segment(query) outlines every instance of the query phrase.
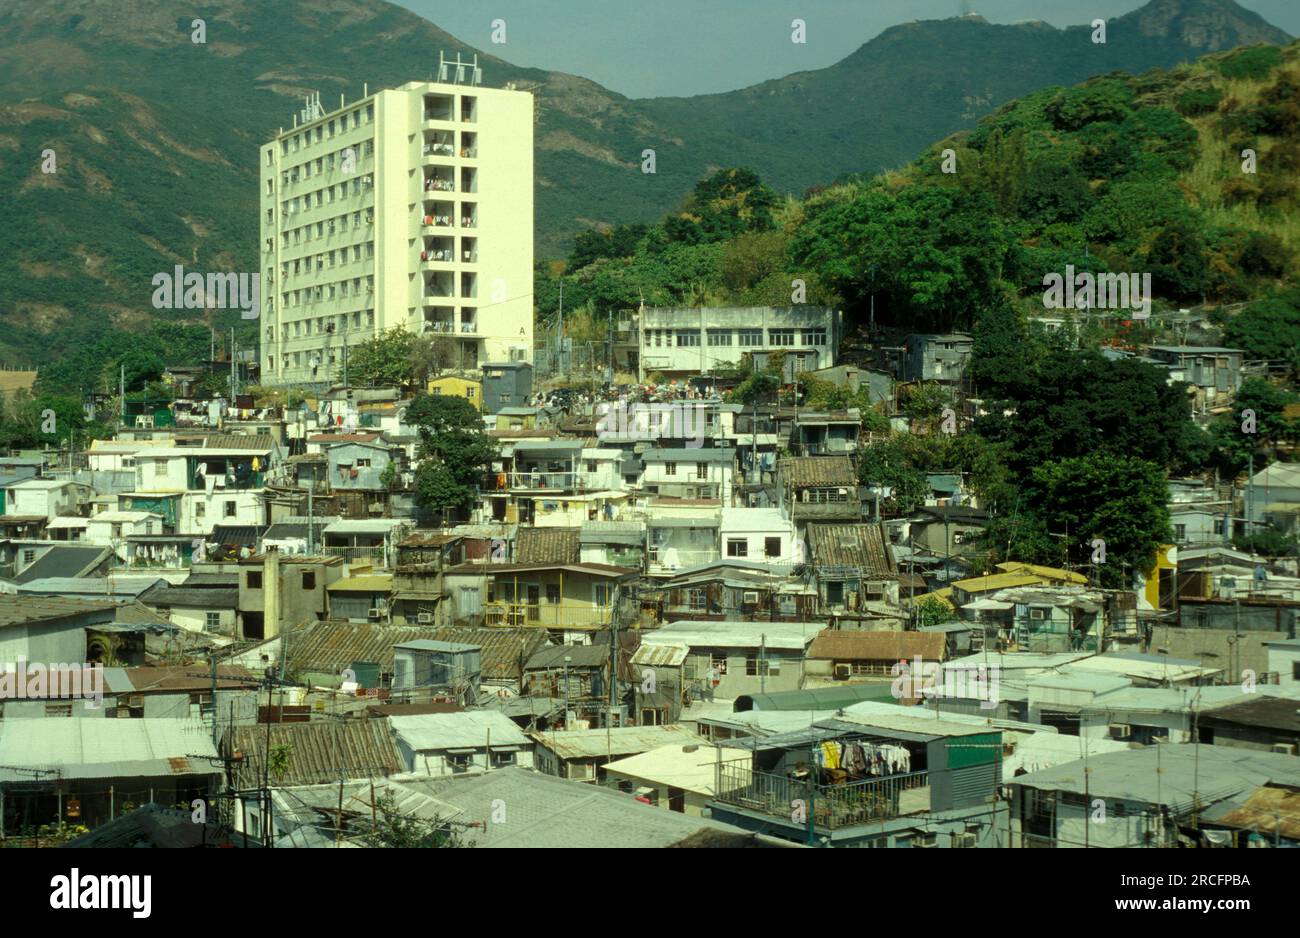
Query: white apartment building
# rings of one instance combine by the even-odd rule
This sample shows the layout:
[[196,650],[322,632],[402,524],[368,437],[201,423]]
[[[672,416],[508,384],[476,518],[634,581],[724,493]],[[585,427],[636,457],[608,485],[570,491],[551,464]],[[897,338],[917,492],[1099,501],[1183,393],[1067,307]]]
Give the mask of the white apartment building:
[[262,380],[267,384],[321,383],[337,379],[346,350],[394,327],[446,336],[456,366],[474,370],[489,361],[531,361],[533,341],[533,100],[530,92],[480,87],[477,67],[450,69],[469,76],[468,82],[409,82],[327,112],[310,100],[293,126],[262,147],[260,155],[261,358]]

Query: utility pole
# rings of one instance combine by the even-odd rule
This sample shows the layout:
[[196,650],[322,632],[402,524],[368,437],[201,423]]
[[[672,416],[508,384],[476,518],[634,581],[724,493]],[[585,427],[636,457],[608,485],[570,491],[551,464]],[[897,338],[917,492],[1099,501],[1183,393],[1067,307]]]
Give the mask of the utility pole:
[[119,396],[120,400],[119,419],[119,428],[125,425],[126,408],[125,393],[125,371],[124,364],[121,364],[119,374]]

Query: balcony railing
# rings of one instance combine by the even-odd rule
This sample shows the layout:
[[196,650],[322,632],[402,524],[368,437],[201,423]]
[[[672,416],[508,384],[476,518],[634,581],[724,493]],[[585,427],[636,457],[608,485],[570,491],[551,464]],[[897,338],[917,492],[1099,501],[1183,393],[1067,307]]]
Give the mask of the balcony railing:
[[841,785],[818,785],[811,788],[806,782],[782,776],[756,772],[746,766],[724,763],[716,768],[717,783],[715,801],[786,819],[790,818],[796,802],[801,802],[812,811],[815,827],[830,830],[879,821],[930,808],[928,772],[922,772],[868,779]]
[[576,472],[554,472],[538,471],[499,473],[495,475],[496,490],[519,489],[533,490],[576,491],[585,488],[585,474]]
[[570,602],[553,603],[544,601],[533,603],[516,603],[497,601],[484,605],[484,625],[491,627],[585,628],[607,628],[610,624],[614,607]]
[[424,321],[422,330],[426,333],[453,333],[455,330],[455,324],[451,322],[431,321]]
[[654,574],[671,573],[675,571],[718,561],[721,553],[717,550],[672,550],[659,548],[656,553],[651,553],[647,566],[648,572]]

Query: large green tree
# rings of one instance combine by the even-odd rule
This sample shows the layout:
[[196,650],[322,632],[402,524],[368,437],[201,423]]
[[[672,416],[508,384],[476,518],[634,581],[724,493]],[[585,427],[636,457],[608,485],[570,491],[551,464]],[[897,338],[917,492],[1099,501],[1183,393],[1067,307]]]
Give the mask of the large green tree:
[[412,401],[407,410],[407,422],[417,427],[420,438],[418,466],[415,475],[415,497],[418,505],[427,511],[445,515],[471,508],[493,459],[499,454],[496,443],[485,431],[482,418],[473,405],[463,398],[451,396],[420,394]]

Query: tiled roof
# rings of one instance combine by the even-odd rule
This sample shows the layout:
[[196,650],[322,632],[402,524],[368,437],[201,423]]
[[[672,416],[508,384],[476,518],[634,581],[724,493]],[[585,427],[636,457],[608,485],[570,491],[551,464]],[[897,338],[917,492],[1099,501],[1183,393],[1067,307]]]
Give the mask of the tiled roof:
[[287,749],[287,765],[283,772],[269,772],[270,784],[278,787],[336,782],[342,777],[355,778],[382,777],[402,772],[403,765],[385,720],[360,720],[353,722],[332,721],[289,724],[271,724],[268,731],[267,726],[240,726],[230,729],[222,742],[225,753],[239,751],[244,756],[235,771],[235,787],[248,788],[261,786],[268,734],[271,752],[282,746]]
[[831,566],[848,566],[861,568],[865,575],[879,577],[897,576],[897,567],[882,524],[809,524],[808,535],[813,561],[818,567]]
[[786,481],[794,487],[825,486],[845,487],[858,485],[849,456],[806,456],[804,457],[791,457],[781,460],[780,467]]
[[828,629],[819,634],[809,647],[807,657],[811,659],[827,659],[843,661],[858,660],[884,661],[911,660],[917,656],[930,661],[942,660],[945,649],[945,634],[937,632],[866,631],[840,631]]
[[516,562],[521,564],[530,563],[549,563],[562,564],[577,563],[580,559],[580,529],[576,527],[521,527],[518,532],[516,544]]

